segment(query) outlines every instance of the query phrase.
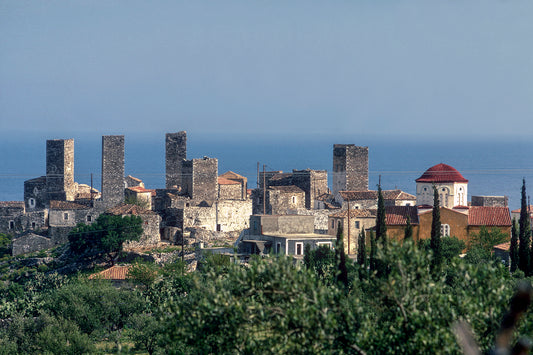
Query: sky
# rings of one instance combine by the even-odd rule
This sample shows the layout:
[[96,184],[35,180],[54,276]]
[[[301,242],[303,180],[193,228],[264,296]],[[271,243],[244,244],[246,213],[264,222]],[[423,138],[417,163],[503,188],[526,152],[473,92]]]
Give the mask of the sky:
[[488,138],[529,139],[533,133],[533,0],[442,0],[260,1],[137,1],[133,0],[97,1],[45,1],[1,0],[0,5],[0,131],[7,136],[24,132],[47,136],[51,134],[161,134],[180,130],[221,136],[234,134],[251,135],[373,135],[420,139],[431,137],[450,139]]

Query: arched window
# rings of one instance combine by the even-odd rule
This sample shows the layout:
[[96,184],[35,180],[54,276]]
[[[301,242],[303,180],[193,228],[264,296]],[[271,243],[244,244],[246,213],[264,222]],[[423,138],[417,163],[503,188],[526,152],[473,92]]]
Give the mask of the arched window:
[[28,203],[28,204],[30,208],[34,208],[36,204],[36,202],[34,198],[29,198]]

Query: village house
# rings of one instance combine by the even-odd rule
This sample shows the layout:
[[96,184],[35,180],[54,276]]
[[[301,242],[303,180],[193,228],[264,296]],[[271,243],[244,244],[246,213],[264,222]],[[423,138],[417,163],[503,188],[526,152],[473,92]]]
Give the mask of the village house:
[[314,216],[288,215],[281,216],[271,215],[252,215],[250,218],[250,227],[248,232],[238,245],[238,251],[242,254],[256,254],[265,255],[270,253],[286,255],[291,255],[299,258],[303,257],[305,248],[307,244],[313,249],[324,245],[334,249],[336,237],[327,235],[314,233]]
[[119,216],[132,216],[130,215],[139,216],[142,220],[142,224],[143,232],[139,241],[130,241],[124,244],[124,249],[151,246],[157,245],[160,241],[160,227],[161,217],[156,213],[150,210],[145,209],[138,205],[124,204],[109,209],[104,213]]
[[[340,205],[342,209],[368,209],[377,208],[378,195],[378,191],[374,190],[366,190],[362,191],[339,191],[334,198],[338,205]],[[416,206],[416,196],[409,194],[398,189],[393,190],[383,190],[382,194],[385,206]]]

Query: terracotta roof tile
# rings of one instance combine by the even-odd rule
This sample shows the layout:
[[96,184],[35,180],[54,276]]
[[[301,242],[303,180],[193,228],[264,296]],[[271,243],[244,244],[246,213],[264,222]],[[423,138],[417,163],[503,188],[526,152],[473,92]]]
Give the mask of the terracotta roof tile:
[[[514,210],[510,212],[514,213],[519,213],[521,212],[521,208],[517,209]],[[533,205],[529,205],[531,206],[528,206],[529,211],[533,213]]]
[[416,206],[385,206],[386,218],[386,225],[406,225],[408,216],[412,225],[419,225],[418,214],[418,210]]
[[141,186],[135,186],[133,187],[128,187],[127,189],[137,193],[150,193],[152,197],[156,195],[156,190],[154,189],[147,189]]
[[93,274],[89,276],[89,279],[95,279],[116,280],[125,280],[127,277],[128,272],[131,267],[131,265],[127,265],[121,266],[116,265],[109,268],[98,273]]
[[468,224],[475,226],[511,226],[511,220],[509,210],[507,207],[495,207],[477,206],[473,206],[469,208],[468,219]]
[[73,202],[67,201],[59,201],[54,200],[50,201],[50,209],[61,210],[79,210],[88,209],[91,208],[85,205]]
[[466,183],[469,181],[463,177],[459,171],[447,164],[440,163],[432,167],[425,171],[421,177],[415,180],[417,182],[461,182]]
[[239,181],[231,180],[227,178],[219,176],[218,179],[218,184],[221,185],[240,185],[241,183]]
[[246,177],[243,176],[236,173],[232,171],[229,171],[219,176],[227,179],[242,180],[246,180]]

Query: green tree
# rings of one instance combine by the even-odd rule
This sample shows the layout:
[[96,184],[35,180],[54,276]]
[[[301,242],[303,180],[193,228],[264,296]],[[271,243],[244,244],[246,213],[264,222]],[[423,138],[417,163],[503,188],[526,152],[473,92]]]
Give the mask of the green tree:
[[89,225],[81,223],[76,226],[69,234],[69,242],[71,250],[75,253],[81,254],[89,250],[95,250],[105,253],[113,264],[116,257],[122,249],[123,243],[127,241],[138,241],[143,232],[141,217],[132,215],[130,216],[121,216],[101,214],[93,224]]
[[337,236],[335,252],[336,261],[338,269],[337,274],[337,282],[348,288],[348,271],[346,263],[346,256],[344,248],[344,241],[343,228],[341,223],[339,221],[337,231]]
[[375,271],[377,267],[377,245],[375,236],[373,231],[370,231],[370,237],[369,235],[370,243],[370,248],[369,265],[370,271]]
[[139,259],[137,259],[131,266],[128,271],[127,275],[127,279],[131,280],[135,284],[141,285],[146,288],[153,284],[159,276],[160,268],[159,266],[152,262],[145,262]]
[[530,258],[530,252],[529,248],[531,231],[530,221],[530,217],[528,212],[528,208],[526,190],[526,186],[525,179],[523,179],[523,183],[521,191],[521,207],[519,221],[519,255],[518,268],[524,272],[527,276],[529,274]]
[[[441,251],[443,260],[449,263],[453,258],[458,257],[461,253],[466,247],[465,242],[461,240],[456,237],[447,237],[441,239]],[[420,245],[421,249],[425,249],[427,251],[431,251],[431,240],[421,240]]]
[[436,272],[440,267],[442,263],[441,237],[440,207],[439,198],[437,189],[434,185],[433,187],[434,193],[434,202],[433,206],[432,217],[431,239],[430,245],[433,252],[433,256],[431,264],[431,269]]
[[480,248],[491,254],[494,246],[508,241],[510,236],[504,233],[498,228],[491,228],[489,231],[486,226],[481,226],[479,233],[472,234],[469,247],[469,250],[475,248]]
[[332,274],[335,269],[335,253],[330,247],[326,245],[321,245],[311,251],[310,244],[306,244],[305,249],[304,260],[304,264],[307,268],[313,270],[321,278],[326,278]]
[[382,246],[386,246],[387,242],[387,238],[386,234],[387,230],[386,221],[386,214],[384,200],[381,187],[381,184],[378,184],[378,203],[377,207],[376,226],[376,240],[381,242]]
[[519,254],[518,251],[518,239],[517,222],[515,218],[513,218],[512,225],[511,237],[510,248],[510,270],[511,272],[515,272],[518,267]]
[[404,241],[407,240],[411,240],[413,235],[413,228],[412,226],[410,217],[408,215],[406,225],[404,232]]
[[366,238],[364,228],[362,228],[358,238],[358,245],[357,260],[358,264],[364,268],[366,264]]
[[11,253],[11,246],[12,236],[8,234],[0,233],[0,258],[6,255],[10,255]]

